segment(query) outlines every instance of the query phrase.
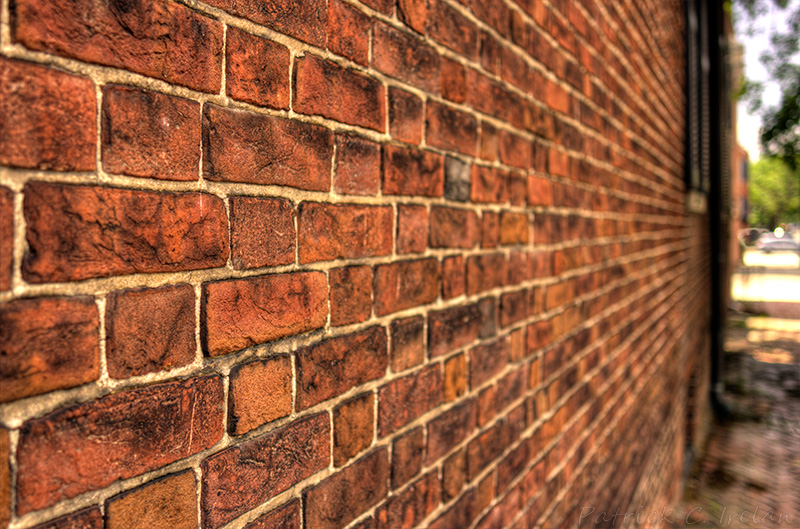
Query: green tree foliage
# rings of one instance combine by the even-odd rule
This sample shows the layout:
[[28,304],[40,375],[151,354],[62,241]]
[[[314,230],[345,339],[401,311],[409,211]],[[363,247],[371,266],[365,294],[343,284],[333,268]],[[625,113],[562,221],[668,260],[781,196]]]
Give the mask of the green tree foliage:
[[763,157],[750,165],[749,184],[749,197],[750,205],[749,222],[751,226],[773,229],[780,224],[800,221],[800,172],[789,167],[784,161],[777,157]]

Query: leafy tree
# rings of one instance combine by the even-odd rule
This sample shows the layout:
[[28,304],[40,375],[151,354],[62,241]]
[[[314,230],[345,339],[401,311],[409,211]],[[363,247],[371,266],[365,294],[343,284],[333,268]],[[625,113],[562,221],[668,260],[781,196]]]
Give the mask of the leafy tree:
[[796,222],[800,221],[800,172],[792,169],[778,157],[763,157],[750,165],[749,184],[749,196],[750,204],[749,222],[751,226],[766,227],[772,229],[782,223]]

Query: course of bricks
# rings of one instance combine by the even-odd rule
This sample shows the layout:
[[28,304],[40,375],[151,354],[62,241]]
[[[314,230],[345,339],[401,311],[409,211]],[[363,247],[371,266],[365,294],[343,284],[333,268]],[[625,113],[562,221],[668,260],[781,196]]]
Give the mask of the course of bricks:
[[687,211],[684,180],[683,9],[679,2],[524,0],[173,0],[1,0],[0,10],[0,527],[25,528],[494,528],[575,527],[582,506],[660,505],[677,499],[688,416],[705,403],[689,391],[708,351],[708,285],[706,216]]

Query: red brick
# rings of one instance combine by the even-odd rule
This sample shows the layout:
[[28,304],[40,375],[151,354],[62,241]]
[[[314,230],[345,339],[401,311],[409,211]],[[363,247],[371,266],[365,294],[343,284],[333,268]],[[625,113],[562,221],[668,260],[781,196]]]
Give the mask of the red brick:
[[488,343],[482,344],[470,350],[470,388],[474,389],[482,385],[494,375],[501,371],[507,365],[509,348],[510,344],[508,338],[506,337]]
[[477,401],[476,419],[478,426],[482,427],[489,423],[497,414],[499,410],[497,404],[497,389],[495,385],[489,385],[480,391]]
[[9,522],[12,514],[11,493],[12,485],[11,478],[10,455],[10,440],[8,430],[0,427],[0,527],[6,528]]
[[330,465],[330,421],[328,413],[320,413],[293,422],[263,435],[226,449],[204,460],[201,465],[203,480],[201,503],[203,519],[203,527],[216,528],[225,524]]
[[380,316],[433,302],[438,297],[439,281],[439,262],[434,258],[413,261],[402,261],[376,266],[374,279],[375,309],[376,314]]
[[442,402],[443,390],[443,384],[440,367],[436,365],[431,365],[413,374],[392,381],[378,390],[378,433],[380,437],[386,436],[412,421],[438,405]]
[[110,499],[106,504],[106,529],[112,529],[192,529],[196,528],[198,519],[197,488],[194,471],[188,470],[183,472],[165,477]]
[[467,84],[465,67],[460,63],[443,57],[441,65],[441,76],[442,94],[445,99],[458,103],[463,103],[466,99],[466,93],[469,88]]
[[467,293],[471,295],[501,286],[505,283],[506,275],[506,265],[505,256],[500,253],[474,256],[467,259]]
[[77,0],[65,6],[39,0],[19,0],[12,7],[12,35],[14,40],[33,50],[65,56],[87,62],[120,68],[205,92],[216,93],[220,90],[223,41],[222,24],[179,4],[157,0],[145,0],[134,3],[96,3],[91,0]]
[[500,242],[502,245],[527,244],[529,240],[529,222],[528,215],[524,213],[516,213],[508,211],[502,211],[500,219]]
[[421,144],[422,136],[423,106],[422,100],[415,95],[399,88],[393,87],[389,87],[388,91],[389,97],[388,101],[389,107],[389,127],[390,133],[393,139],[413,144]]
[[423,427],[417,427],[397,437],[392,444],[391,484],[393,489],[399,488],[419,473],[422,467],[424,450]]
[[440,58],[435,49],[425,43],[414,35],[400,31],[383,24],[374,25],[372,67],[387,75],[408,83],[418,88],[435,94],[439,92],[440,80]]
[[442,295],[443,299],[449,299],[460,296],[465,294],[466,289],[465,263],[462,255],[445,258],[442,263]]
[[526,351],[525,340],[526,328],[522,327],[511,332],[511,343],[509,355],[510,361],[517,362],[521,360],[527,355]]
[[491,504],[495,497],[495,478],[496,472],[490,472],[483,478],[481,480],[475,488],[476,495],[475,500],[475,508],[476,512],[481,512]]
[[533,147],[531,142],[520,136],[502,129],[499,139],[499,158],[502,163],[527,170],[532,167],[533,159]]
[[467,474],[466,450],[463,448],[454,453],[443,462],[442,467],[442,497],[445,502],[459,495],[467,480],[466,472]]
[[304,521],[307,527],[325,529],[339,529],[344,527],[386,496],[389,471],[388,454],[386,448],[379,448],[367,455],[348,467],[332,475],[314,487],[304,492]]
[[385,131],[385,94],[383,85],[377,80],[352,70],[349,70],[310,54],[306,54],[302,57],[295,59],[293,85],[293,110],[303,114],[318,115],[341,122],[368,128],[381,132]]
[[305,202],[300,205],[298,220],[299,262],[304,263],[332,260],[342,258],[355,258],[387,255],[392,252],[393,240],[393,212],[391,206],[370,206],[351,204],[333,204]]
[[301,2],[296,2],[284,0],[264,4],[257,2],[249,2],[238,0],[207,0],[209,4],[227,11],[237,16],[249,19],[257,24],[266,26],[277,31],[318,47],[324,47],[326,38],[326,28],[327,12],[325,0],[309,0]]
[[416,526],[425,518],[441,503],[441,491],[437,471],[433,470],[418,480],[400,493],[389,498],[385,505],[377,511],[376,516],[378,529],[410,529]]
[[335,408],[333,413],[334,435],[333,448],[334,462],[335,466],[342,466],[372,444],[374,433],[374,393],[368,392],[353,398]]
[[510,35],[510,25],[511,21],[510,10],[505,4],[498,4],[491,0],[470,0],[470,6],[475,16],[484,21],[494,28],[502,35]]
[[446,511],[432,522],[428,527],[431,529],[448,529],[465,528],[470,526],[476,513],[474,505],[474,492],[470,489]]
[[466,357],[463,353],[448,359],[444,365],[444,398],[446,403],[456,399],[466,393],[467,389],[467,370]]
[[549,344],[552,336],[552,323],[549,321],[542,321],[528,326],[527,330],[526,341],[527,351],[529,355],[535,352],[539,349]]
[[226,88],[228,96],[234,99],[260,106],[278,109],[288,109],[290,93],[289,88],[289,76],[290,54],[288,48],[275,42],[251,34],[229,25],[227,31],[226,58]]
[[389,195],[411,195],[437,197],[443,196],[444,186],[444,169],[441,155],[431,152],[397,147],[392,145],[386,145],[383,151],[383,193]]
[[500,233],[499,214],[495,212],[487,211],[483,211],[481,218],[481,248],[497,248],[499,241]]
[[552,184],[550,181],[538,176],[529,176],[528,193],[528,204],[532,206],[549,206],[553,205],[553,193]]
[[258,518],[244,527],[244,529],[300,529],[300,502],[297,500],[293,500],[281,506]]
[[268,185],[279,185],[317,191],[328,191],[330,187],[333,136],[330,130],[316,125],[249,112],[224,108],[206,104],[203,115],[203,174],[208,180]]
[[424,320],[420,315],[407,318],[391,322],[391,367],[393,372],[399,372],[415,366],[421,364],[424,359],[425,352],[424,343]]
[[502,454],[505,449],[508,442],[507,438],[506,425],[504,421],[499,421],[483,433],[471,441],[468,445],[468,476],[471,481],[495,459]]
[[477,338],[481,325],[481,313],[476,304],[458,306],[443,310],[429,313],[428,328],[429,335],[428,346],[431,358],[445,354],[471,342]]
[[485,121],[481,121],[480,134],[480,157],[485,160],[490,161],[497,161],[499,158],[499,152],[500,132],[492,125]]
[[349,195],[376,195],[380,187],[381,161],[381,155],[379,145],[352,135],[336,135],[336,156],[334,176],[334,188],[336,192]]
[[0,402],[6,402],[55,390],[74,387],[99,378],[99,320],[97,308],[91,297],[53,298],[23,299],[12,301],[0,307],[0,385],[3,389],[0,393]]
[[294,219],[295,213],[291,201],[281,198],[270,198],[233,196],[229,198],[231,226],[231,242],[232,262],[235,269],[245,269],[277,266],[295,263],[296,239]]
[[45,523],[36,526],[34,529],[104,529],[103,515],[98,507],[89,507],[77,512],[66,515]]
[[289,415],[292,410],[292,364],[290,356],[283,355],[235,366],[230,373],[228,423],[230,434],[239,435],[279,418]]
[[478,44],[477,27],[457,11],[440,0],[430,0],[430,11],[427,30],[430,37],[468,59],[474,60],[477,56]]
[[397,12],[398,18],[410,28],[419,33],[424,35],[426,31],[428,12],[427,0],[397,0]]
[[427,463],[432,463],[448,453],[470,435],[475,428],[475,417],[474,402],[470,400],[451,408],[428,423]]
[[490,73],[497,74],[501,69],[501,64],[503,52],[502,46],[498,40],[487,31],[481,31],[479,51],[481,66]]
[[339,0],[330,0],[328,7],[327,30],[327,47],[331,52],[349,59],[364,66],[368,65],[369,54],[370,20],[368,16]]
[[368,266],[355,266],[332,269],[329,274],[330,290],[331,325],[338,326],[362,322],[370,318],[372,309],[372,269]]
[[110,377],[118,379],[166,370],[191,363],[194,359],[197,348],[195,337],[195,308],[196,304],[194,288],[189,285],[182,284],[154,289],[128,290],[109,293],[106,304],[106,348],[107,366]]
[[25,186],[24,212],[27,224],[28,251],[23,262],[23,278],[32,283],[75,280],[124,274],[181,271],[225,266],[228,255],[227,218],[222,200],[216,196],[200,193],[172,194],[88,186],[72,186],[33,182]]
[[296,357],[297,373],[296,406],[300,411],[343,393],[354,387],[379,378],[385,375],[388,362],[386,333],[383,327],[375,326],[357,333],[336,337],[299,350]]
[[114,394],[89,402],[76,405],[27,422],[21,428],[18,450],[17,511],[19,515],[44,508],[87,491],[103,488],[119,479],[126,479],[161,467],[211,447],[222,437],[223,399],[222,380],[218,375],[163,384]]
[[252,346],[319,328],[325,325],[327,318],[327,282],[323,272],[311,272],[260,276],[208,283],[203,286],[201,322],[201,336],[205,352],[211,356],[218,356]]
[[506,173],[496,168],[473,165],[471,181],[471,190],[470,197],[473,202],[484,203],[502,203],[507,201],[507,182]]
[[469,249],[475,246],[479,237],[479,232],[477,216],[473,210],[436,206],[432,206],[430,217],[430,246],[434,248],[456,248]]
[[529,308],[529,293],[525,290],[503,294],[500,301],[500,323],[501,327],[506,327],[524,319],[528,316]]
[[391,15],[394,9],[395,0],[361,0],[363,4],[375,10],[387,15]]
[[431,145],[442,149],[456,151],[469,155],[476,155],[478,132],[478,123],[474,116],[442,104],[429,100],[426,106],[426,140]]
[[497,384],[497,408],[500,410],[505,409],[520,399],[527,389],[527,383],[528,369],[525,365],[517,367],[512,371],[500,379]]
[[[0,144],[0,164],[33,169],[68,171],[91,171],[95,169],[96,139],[96,97],[93,83],[90,79],[73,75],[30,63],[0,57],[0,136],[3,140]],[[39,2],[47,6],[48,2]]]
[[521,171],[512,170],[507,175],[507,193],[510,203],[515,206],[523,207],[527,205],[528,187],[528,182],[526,174]]
[[13,220],[14,200],[14,195],[12,191],[5,187],[0,187],[0,291],[10,290],[13,262],[14,218]]
[[426,206],[414,205],[398,205],[397,254],[420,253],[424,252],[427,247],[428,229],[428,212]]

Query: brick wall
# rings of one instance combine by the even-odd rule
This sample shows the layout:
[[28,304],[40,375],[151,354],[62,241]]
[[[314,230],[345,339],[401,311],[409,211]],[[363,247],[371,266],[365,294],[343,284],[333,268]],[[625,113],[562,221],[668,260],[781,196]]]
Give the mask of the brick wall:
[[659,510],[677,497],[687,430],[691,384],[702,385],[707,347],[707,226],[703,216],[687,213],[684,183],[683,11],[680,2],[520,0],[321,0],[258,2],[251,0],[1,0],[0,59],[0,527],[97,528],[523,528],[611,524],[595,515],[620,509]]

